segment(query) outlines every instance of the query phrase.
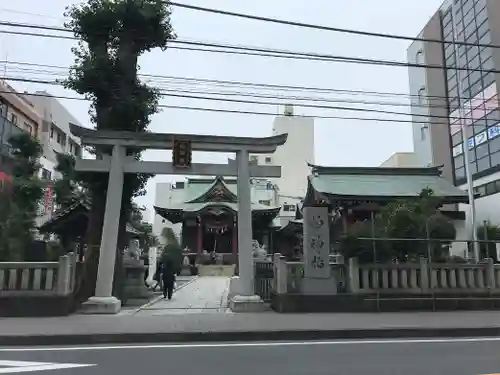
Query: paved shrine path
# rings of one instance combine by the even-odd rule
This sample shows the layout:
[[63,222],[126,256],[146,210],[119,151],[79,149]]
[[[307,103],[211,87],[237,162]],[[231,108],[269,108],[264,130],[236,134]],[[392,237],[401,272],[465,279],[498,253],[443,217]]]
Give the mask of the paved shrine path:
[[204,277],[199,277],[183,286],[179,290],[175,291],[172,300],[162,298],[151,304],[141,309],[135,316],[153,316],[173,314],[200,313],[225,313],[227,309],[227,296],[229,285],[229,278],[225,277],[213,277],[208,276]]

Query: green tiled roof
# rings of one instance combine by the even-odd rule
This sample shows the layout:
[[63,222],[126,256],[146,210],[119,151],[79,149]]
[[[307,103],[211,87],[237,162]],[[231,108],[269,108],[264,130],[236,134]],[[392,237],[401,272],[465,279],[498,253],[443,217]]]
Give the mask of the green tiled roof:
[[[195,213],[203,210],[211,206],[225,207],[235,212],[238,212],[237,195],[237,185],[234,183],[230,183],[222,177],[217,177],[214,179],[197,179],[189,180],[185,189],[185,193],[181,202],[176,202],[171,204],[167,207],[154,207],[157,213],[165,218],[170,215],[174,215],[176,219],[182,212]],[[264,205],[257,203],[252,203],[251,206],[252,211],[257,212],[277,214],[281,207],[273,207]],[[222,195],[213,195],[215,189],[219,189],[219,194],[222,188]],[[231,182],[234,180],[228,180]]]
[[[163,210],[177,210],[187,212],[197,212],[202,210],[205,208],[216,205],[220,207],[225,207],[230,209],[236,212],[238,211],[238,207],[237,203],[219,202],[207,202],[203,203],[181,203],[174,206],[169,206]],[[270,211],[275,209],[279,209],[279,207],[272,207],[256,203],[252,203],[251,206],[252,210],[259,211]],[[157,210],[161,210],[163,208],[157,208]]]
[[335,167],[321,167],[313,166],[313,174],[309,177],[310,185],[319,193],[349,198],[362,197],[403,198],[418,197],[422,190],[427,188],[433,190],[435,196],[465,202],[469,199],[466,192],[456,187],[440,175],[440,170],[434,167],[426,168],[357,168]]
[[[185,191],[184,202],[188,202],[196,199],[208,192],[217,183],[217,179],[213,179],[212,181],[206,180],[198,182],[189,182],[186,186]],[[224,184],[232,193],[236,195],[237,188],[236,184],[232,184],[224,183]]]

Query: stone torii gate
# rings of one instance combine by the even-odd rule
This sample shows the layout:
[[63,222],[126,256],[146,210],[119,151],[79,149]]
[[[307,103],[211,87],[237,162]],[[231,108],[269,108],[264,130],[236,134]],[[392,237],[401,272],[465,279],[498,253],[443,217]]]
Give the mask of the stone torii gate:
[[[108,147],[111,155],[106,155],[100,159],[77,159],[76,170],[82,172],[96,172],[109,173],[109,177],[105,211],[100,250],[98,272],[95,293],[83,306],[85,312],[114,314],[120,311],[122,302],[112,295],[112,288],[116,256],[117,240],[123,190],[124,173],[144,173],[178,175],[237,176],[238,218],[239,276],[238,295],[233,298],[232,305],[239,309],[255,309],[255,303],[262,303],[261,299],[254,293],[254,272],[253,261],[250,177],[281,177],[281,166],[267,166],[249,165],[249,154],[273,154],[277,148],[286,142],[287,134],[263,138],[153,133],[141,133],[121,131],[96,131],[71,124],[71,134],[80,138],[83,145],[98,146],[102,148]],[[178,168],[170,162],[138,161],[126,155],[127,148],[148,149],[173,149],[174,141],[189,142],[191,149],[195,151],[222,152],[231,152],[236,154],[236,163],[222,164],[192,164],[186,168]]]

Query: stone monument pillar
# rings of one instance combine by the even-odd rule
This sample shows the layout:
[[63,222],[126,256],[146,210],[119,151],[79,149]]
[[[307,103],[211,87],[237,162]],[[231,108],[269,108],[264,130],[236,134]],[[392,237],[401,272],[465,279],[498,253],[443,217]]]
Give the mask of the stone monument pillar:
[[328,210],[328,206],[304,206],[303,211],[303,245],[304,267],[304,277],[302,285],[302,292],[306,294],[336,294],[336,283],[331,278],[331,269],[329,263],[330,241]]

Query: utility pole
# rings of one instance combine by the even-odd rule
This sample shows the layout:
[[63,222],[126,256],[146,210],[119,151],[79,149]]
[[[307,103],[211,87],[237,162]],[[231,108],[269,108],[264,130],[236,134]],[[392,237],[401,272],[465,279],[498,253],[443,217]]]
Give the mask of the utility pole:
[[[459,54],[458,45],[454,43],[455,63],[457,70],[457,77],[459,90],[458,97],[459,109],[458,107],[459,115],[459,119],[461,126],[463,146],[465,170],[466,174],[468,194],[470,209],[468,217],[469,221],[469,229],[471,232],[469,237],[473,243],[474,257],[477,263],[479,261],[479,245],[477,236],[476,219],[476,213],[474,191],[472,172],[470,166],[468,141],[469,137],[468,125],[466,124],[464,107],[465,101],[462,97],[462,93],[464,92],[463,82],[461,78],[461,71],[459,64]],[[455,25],[453,25],[453,36],[454,42],[458,41],[456,29]],[[465,64],[467,74],[469,70],[468,63]]]

